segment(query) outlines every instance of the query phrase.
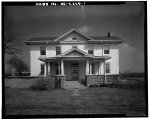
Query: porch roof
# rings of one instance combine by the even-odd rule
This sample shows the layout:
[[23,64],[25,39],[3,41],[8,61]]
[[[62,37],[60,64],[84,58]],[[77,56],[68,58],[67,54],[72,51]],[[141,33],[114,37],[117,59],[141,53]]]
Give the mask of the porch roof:
[[63,59],[64,60],[71,60],[69,59],[74,60],[80,59],[87,60],[85,59],[96,60],[105,60],[105,61],[111,58],[110,56],[91,56],[93,57],[86,56],[82,56],[84,57],[78,56],[79,57],[75,56],[77,57],[71,56],[56,56],[52,57],[40,56],[38,59],[42,61],[46,61],[59,60]]

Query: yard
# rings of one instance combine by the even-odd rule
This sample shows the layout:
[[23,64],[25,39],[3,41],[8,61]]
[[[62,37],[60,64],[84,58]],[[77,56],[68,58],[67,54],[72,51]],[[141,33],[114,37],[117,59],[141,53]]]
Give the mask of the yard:
[[92,88],[68,90],[58,89],[60,90],[42,91],[33,91],[26,89],[9,88],[5,88],[5,97],[6,115],[54,115],[61,114],[59,115],[66,114],[125,114],[128,116],[147,116],[145,115],[146,109],[145,98],[145,94],[143,90],[132,90],[113,88],[102,87],[98,88]]

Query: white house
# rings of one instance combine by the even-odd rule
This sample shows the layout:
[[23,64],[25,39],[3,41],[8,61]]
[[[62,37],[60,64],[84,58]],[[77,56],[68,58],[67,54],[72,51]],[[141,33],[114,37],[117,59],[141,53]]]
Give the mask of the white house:
[[85,35],[74,29],[73,29],[68,32],[58,37],[43,37],[33,38],[25,42],[26,44],[30,46],[30,60],[31,72],[31,76],[44,76],[48,77],[53,76],[61,77],[61,80],[63,80],[63,83],[68,81],[76,81],[80,82],[85,81],[87,86],[93,84],[108,83],[113,81],[119,74],[119,52],[118,45],[123,41],[119,38],[114,36],[110,36],[110,32],[107,36],[89,36]]

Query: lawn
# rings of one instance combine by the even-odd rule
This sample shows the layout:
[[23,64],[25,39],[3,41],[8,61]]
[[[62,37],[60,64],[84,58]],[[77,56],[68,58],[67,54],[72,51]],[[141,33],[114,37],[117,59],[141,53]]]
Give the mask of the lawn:
[[42,115],[73,114],[125,114],[128,116],[146,116],[145,113],[146,111],[145,106],[146,108],[145,101],[145,94],[143,90],[132,90],[122,89],[112,88],[102,87],[100,88],[92,88],[68,90],[59,89],[61,90],[41,91],[33,91],[26,89],[5,88],[5,97],[6,115]]

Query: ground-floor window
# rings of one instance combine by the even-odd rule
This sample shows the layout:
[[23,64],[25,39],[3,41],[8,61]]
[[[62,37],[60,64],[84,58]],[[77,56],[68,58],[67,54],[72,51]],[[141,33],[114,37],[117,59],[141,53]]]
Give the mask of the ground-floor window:
[[110,63],[108,62],[107,61],[105,65],[106,67],[106,73],[110,73]]
[[44,64],[41,64],[41,75],[44,75]]

